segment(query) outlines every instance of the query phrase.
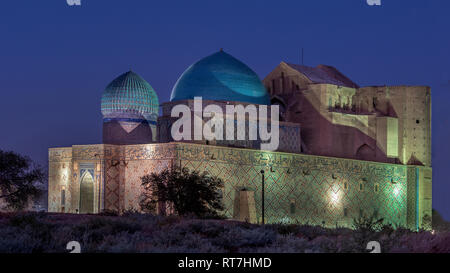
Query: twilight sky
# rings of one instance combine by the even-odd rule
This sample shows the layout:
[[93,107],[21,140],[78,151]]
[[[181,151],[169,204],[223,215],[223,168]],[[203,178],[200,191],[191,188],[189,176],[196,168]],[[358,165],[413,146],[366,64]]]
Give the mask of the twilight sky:
[[450,220],[450,182],[445,174],[449,167],[450,143],[449,113],[450,83],[450,0],[381,0],[382,7],[368,6],[365,0],[276,0],[269,1],[255,0],[83,0],[80,7],[67,6],[66,0],[8,0],[0,4],[0,149],[11,150],[27,155],[40,164],[47,167],[47,148],[77,144],[95,144],[101,142],[101,126],[100,99],[103,89],[112,79],[131,68],[149,82],[159,95],[160,102],[168,101],[171,90],[177,79],[190,64],[222,48],[251,67],[262,79],[281,61],[299,63],[301,47],[305,48],[305,65],[327,64],[334,66],[360,85],[428,85],[432,87],[433,113],[433,206]]

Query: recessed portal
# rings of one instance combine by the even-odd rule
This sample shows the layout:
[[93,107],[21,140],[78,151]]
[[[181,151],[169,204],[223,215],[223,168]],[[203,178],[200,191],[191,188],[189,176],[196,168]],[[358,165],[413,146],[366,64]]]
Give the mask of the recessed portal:
[[80,213],[94,213],[94,181],[92,175],[87,170],[81,181],[80,186],[80,210],[79,208]]

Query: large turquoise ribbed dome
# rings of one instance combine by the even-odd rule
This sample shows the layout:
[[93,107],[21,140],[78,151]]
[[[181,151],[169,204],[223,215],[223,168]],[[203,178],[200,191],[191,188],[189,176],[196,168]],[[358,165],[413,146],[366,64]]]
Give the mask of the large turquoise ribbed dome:
[[235,101],[249,103],[270,105],[270,97],[256,73],[243,63],[232,56],[222,51],[220,51],[204,58],[190,66],[180,77],[173,88],[170,100],[173,101],[191,99],[197,96],[201,96],[203,100]]
[[158,98],[154,90],[147,81],[146,81],[137,74],[131,71],[129,71],[121,75],[112,81],[104,90],[101,101],[101,110],[104,117],[121,118],[119,117],[144,118],[154,120],[158,117],[159,105]]

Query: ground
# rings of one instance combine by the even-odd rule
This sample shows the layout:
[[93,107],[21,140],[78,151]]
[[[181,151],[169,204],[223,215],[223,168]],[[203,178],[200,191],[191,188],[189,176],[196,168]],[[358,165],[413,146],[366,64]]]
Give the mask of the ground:
[[173,216],[167,217],[130,213],[122,216],[110,215],[86,215],[43,213],[16,213],[0,214],[0,253],[70,252],[66,248],[68,241],[78,241],[81,246],[81,252],[143,252],[147,253],[164,252],[197,252],[238,253],[259,252],[282,253],[367,252],[366,248],[368,241],[379,241],[382,252],[450,252],[450,231],[420,232],[385,227],[378,232],[344,229],[327,229],[320,227],[293,225],[256,225],[228,220],[183,218]]

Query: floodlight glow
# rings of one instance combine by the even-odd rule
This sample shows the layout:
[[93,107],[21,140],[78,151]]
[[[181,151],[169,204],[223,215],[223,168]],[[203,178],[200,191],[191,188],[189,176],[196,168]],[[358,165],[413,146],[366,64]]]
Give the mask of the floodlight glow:
[[335,191],[332,189],[330,192],[329,197],[330,203],[336,206],[337,205],[339,205],[341,200],[341,195],[339,190]]
[[400,193],[400,189],[397,187],[395,187],[393,191],[394,196],[397,197]]

